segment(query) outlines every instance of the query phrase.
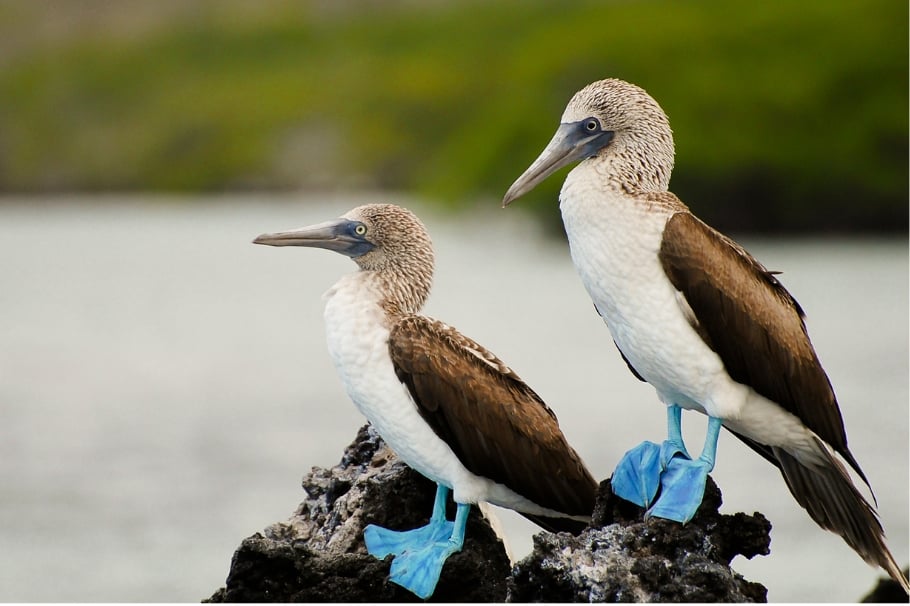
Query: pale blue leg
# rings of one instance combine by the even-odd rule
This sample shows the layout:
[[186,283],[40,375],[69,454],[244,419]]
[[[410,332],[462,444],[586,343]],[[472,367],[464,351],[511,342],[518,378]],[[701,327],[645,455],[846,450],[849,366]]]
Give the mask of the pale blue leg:
[[611,484],[614,494],[626,500],[645,508],[652,502],[661,483],[661,476],[668,464],[675,456],[680,455],[689,458],[681,436],[681,408],[675,405],[667,406],[668,432],[668,439],[660,445],[647,441],[640,444],[626,453],[614,471]]
[[648,511],[648,515],[673,520],[684,523],[692,519],[703,499],[707,476],[714,468],[718,438],[722,422],[719,418],[709,417],[708,426],[704,449],[697,460],[689,460],[688,455],[671,457],[661,477],[661,494],[654,506]]
[[676,455],[681,455],[687,459],[692,459],[685,447],[681,432],[681,418],[682,410],[680,406],[676,405],[669,405],[667,409],[668,437],[666,441],[661,445],[661,459],[664,469]]
[[447,521],[445,516],[446,502],[449,491],[448,487],[438,484],[433,509],[429,523],[425,526],[416,529],[405,531],[396,531],[373,525],[368,525],[364,531],[364,537],[368,553],[379,559],[384,559],[388,554],[399,555],[409,549],[419,548],[434,541],[451,536],[452,532],[452,523]]
[[446,521],[445,512],[449,489],[438,483],[433,510],[429,523],[425,526],[407,531],[395,531],[372,525],[365,527],[364,537],[368,553],[381,560],[390,554],[395,556],[390,569],[390,580],[404,587],[422,599],[426,599],[432,595],[446,560],[449,556],[462,549],[470,505],[458,503],[455,522]]
[[390,580],[406,588],[422,599],[430,597],[434,591],[446,559],[463,548],[466,525],[471,504],[458,503],[455,521],[450,535],[444,538],[438,538],[421,549],[414,551],[409,550],[395,558],[391,566]]

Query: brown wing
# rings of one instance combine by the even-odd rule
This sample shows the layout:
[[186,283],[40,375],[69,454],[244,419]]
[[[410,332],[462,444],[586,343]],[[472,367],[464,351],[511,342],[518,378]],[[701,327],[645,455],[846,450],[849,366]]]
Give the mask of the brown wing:
[[[866,479],[848,448],[842,418],[832,387],[817,358],[808,336],[799,305],[774,276],[737,244],[709,227],[687,212],[680,212],[668,220],[659,257],[674,287],[682,292],[696,319],[694,327],[710,347],[719,355],[732,378],[744,384],[793,413],[843,457],[869,486]],[[746,436],[733,432],[741,440],[779,468],[791,492],[799,503],[820,526],[838,534],[868,562],[881,566],[907,590],[907,581],[886,545],[881,525],[873,508],[855,488],[845,468],[819,444],[819,450],[829,458],[826,465],[809,469],[783,449],[758,443]]]
[[502,484],[537,504],[569,515],[588,516],[593,512],[597,484],[578,455],[567,442],[553,413],[533,390],[490,352],[443,323],[419,316],[413,316],[400,321],[391,331],[389,343],[391,357],[398,377],[407,386],[422,416],[438,435],[449,444],[462,463],[471,472]]
[[809,428],[841,454],[865,481],[865,477],[848,449],[844,426],[834,392],[810,342],[799,305],[774,276],[737,244],[687,212],[679,212],[671,217],[666,226],[659,256],[665,272],[672,283],[683,295],[694,313],[694,327],[706,342],[721,358],[730,376],[799,417]]

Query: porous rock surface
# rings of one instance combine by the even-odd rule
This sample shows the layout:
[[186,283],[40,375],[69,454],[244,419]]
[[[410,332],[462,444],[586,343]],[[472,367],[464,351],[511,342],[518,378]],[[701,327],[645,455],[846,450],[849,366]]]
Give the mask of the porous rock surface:
[[579,535],[540,533],[534,536],[533,552],[515,565],[509,583],[508,601],[521,602],[767,602],[767,588],[746,580],[731,569],[729,564],[737,554],[749,558],[770,553],[770,524],[762,514],[720,515],[721,493],[709,476],[703,502],[694,518],[685,525],[657,518],[644,519],[644,510],[613,495],[608,479],[601,484],[591,526]]
[[[760,514],[719,515],[721,496],[715,484],[709,479],[704,501],[694,519],[686,525],[659,519],[644,519],[643,510],[612,495],[608,479],[601,484],[591,527],[576,536],[542,531],[535,536],[533,552],[511,568],[503,544],[475,506],[469,519],[464,550],[449,557],[431,602],[451,602],[728,601],[766,601],[766,589],[739,576],[728,565],[735,555],[768,554],[770,523]],[[402,463],[369,426],[364,426],[346,450],[339,464],[330,469],[314,468],[302,479],[306,498],[287,521],[276,523],[244,540],[233,556],[226,583],[207,602],[419,602],[419,598],[388,580],[391,555],[381,562],[366,553],[362,529],[371,523],[398,530],[417,528],[428,522],[436,486]],[[450,500],[448,516],[454,519],[454,506]]]
[[[225,585],[206,602],[420,602],[419,598],[388,580],[391,556],[381,561],[367,554],[363,538],[363,528],[370,523],[397,530],[413,529],[427,523],[434,501],[435,485],[400,461],[369,426],[363,426],[338,465],[330,469],[314,468],[302,481],[307,497],[288,521],[277,523],[244,540],[234,555]],[[475,506],[469,518],[464,549],[447,560],[435,592],[429,602],[504,601],[510,564],[502,543]],[[454,519],[454,506],[450,499],[448,518]]]

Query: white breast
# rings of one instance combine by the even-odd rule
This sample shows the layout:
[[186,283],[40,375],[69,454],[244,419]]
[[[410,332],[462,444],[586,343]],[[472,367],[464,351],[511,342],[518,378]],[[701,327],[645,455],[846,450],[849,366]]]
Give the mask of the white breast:
[[456,473],[453,468],[461,466],[453,452],[424,422],[406,388],[396,377],[389,353],[388,344],[389,332],[384,314],[378,303],[381,295],[365,271],[343,277],[325,296],[325,321],[328,349],[337,371],[350,398],[394,451],[410,466],[435,481],[451,486]]
[[588,292],[609,328],[615,342],[638,373],[656,389],[662,401],[701,411],[716,416],[736,416],[746,394],[743,387],[730,380],[719,357],[706,345],[688,323],[678,300],[679,294],[666,277],[658,257],[663,231],[671,212],[661,208],[648,208],[610,188],[591,163],[582,163],[569,174],[562,190],[560,206],[574,264]]
[[452,488],[456,501],[464,503],[488,502],[516,510],[545,515],[556,513],[537,506],[504,486],[473,474],[464,467],[452,450],[424,421],[406,387],[396,376],[388,348],[389,331],[386,318],[380,305],[381,295],[377,284],[368,272],[358,272],[344,277],[325,294],[325,323],[329,352],[349,397],[394,451],[411,467],[432,480]]

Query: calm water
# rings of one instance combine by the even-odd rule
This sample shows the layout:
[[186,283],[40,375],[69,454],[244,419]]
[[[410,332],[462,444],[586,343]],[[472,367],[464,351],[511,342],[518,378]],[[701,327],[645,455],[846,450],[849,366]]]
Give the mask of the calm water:
[[[0,207],[0,601],[199,601],[222,584],[239,540],[290,514],[301,499],[300,478],[312,465],[332,466],[363,421],[343,393],[324,350],[320,295],[353,263],[331,252],[251,246],[254,235],[333,218],[366,199],[237,198],[183,204],[173,201],[110,200],[116,204],[19,202]],[[662,439],[665,416],[652,391],[629,374],[575,275],[563,243],[549,241],[517,210],[500,211],[494,202],[471,216],[443,216],[409,203],[426,221],[437,246],[437,282],[427,310],[492,349],[537,390],[558,414],[564,431],[599,479],[607,476],[624,451],[643,439]],[[907,241],[745,241],[768,268],[783,270],[782,280],[807,310],[810,333],[839,396],[852,448],[877,491],[881,515],[897,560],[908,561],[908,260]],[[747,578],[767,584],[773,601],[854,601],[866,592],[878,576],[838,538],[817,528],[792,499],[776,470],[725,433],[714,475],[724,492],[726,512],[762,510],[774,525],[771,557],[733,563]],[[508,511],[502,516],[517,555],[528,552],[533,526]],[[697,451],[704,436],[704,418],[690,413],[683,418],[687,436]]]

